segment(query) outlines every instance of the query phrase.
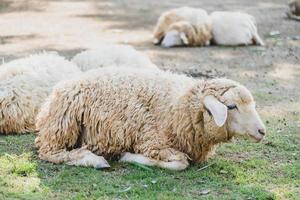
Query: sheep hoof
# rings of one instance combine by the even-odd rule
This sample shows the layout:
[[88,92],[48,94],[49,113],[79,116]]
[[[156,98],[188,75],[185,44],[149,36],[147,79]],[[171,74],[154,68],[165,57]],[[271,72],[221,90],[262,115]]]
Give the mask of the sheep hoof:
[[110,165],[107,163],[101,163],[97,164],[93,167],[98,170],[101,169],[106,168],[110,168]]
[[155,38],[152,40],[153,44],[158,45],[160,41],[158,40],[160,39]]

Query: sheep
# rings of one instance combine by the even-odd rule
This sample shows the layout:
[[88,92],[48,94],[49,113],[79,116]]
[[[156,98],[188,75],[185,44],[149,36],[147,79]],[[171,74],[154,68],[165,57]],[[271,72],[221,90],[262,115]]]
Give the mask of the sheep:
[[289,4],[289,10],[287,12],[287,16],[291,19],[297,20],[300,21],[300,0],[294,0],[296,1],[291,1]]
[[119,67],[150,68],[154,68],[158,69],[145,54],[137,51],[132,47],[128,45],[121,45],[109,44],[111,45],[105,44],[107,45],[101,45],[94,49],[84,51],[74,56],[71,61],[77,64],[78,67],[83,71],[85,71],[96,68],[112,66]]
[[58,83],[54,88],[52,93],[44,103],[37,117],[36,125],[38,130],[35,142],[40,159],[55,163],[63,163],[79,166],[91,166],[98,169],[110,166],[106,160],[120,156],[120,162],[137,162],[141,164],[160,167],[172,170],[182,170],[188,167],[190,163],[199,163],[209,158],[217,144],[230,141],[232,137],[239,136],[252,138],[256,141],[260,141],[266,133],[266,129],[255,108],[255,102],[250,92],[243,86],[236,82],[226,79],[198,80],[189,77],[151,69],[115,68],[103,68],[89,71],[80,77]]
[[209,45],[212,37],[212,34],[210,18],[205,10],[198,8],[182,7],[174,9],[164,12],[159,18],[153,33],[153,44],[161,44],[165,47],[182,46],[184,45],[189,46],[200,46]]
[[239,12],[231,12],[217,11],[210,14],[212,26],[213,42],[218,45],[248,45],[255,44],[259,45],[264,46],[264,43],[260,37],[257,31],[256,22],[254,17],[248,14]]
[[59,81],[70,77],[80,72],[79,68],[74,64],[66,60],[62,57],[56,54],[50,53],[41,53],[24,58],[19,59],[3,64],[0,68],[0,112],[1,116],[0,125],[0,134],[35,132],[35,118],[40,106],[50,92],[51,88]]

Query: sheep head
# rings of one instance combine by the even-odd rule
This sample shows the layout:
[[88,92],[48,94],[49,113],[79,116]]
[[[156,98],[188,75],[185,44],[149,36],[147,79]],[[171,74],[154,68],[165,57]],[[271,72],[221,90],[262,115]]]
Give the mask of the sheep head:
[[162,43],[161,41],[162,46],[167,48],[176,46],[180,46],[187,45],[188,43],[188,41],[186,35],[175,30],[170,30],[172,31],[167,32],[165,36],[163,38]]
[[212,35],[211,28],[210,24],[206,24],[206,23],[202,24],[194,25],[186,21],[181,21],[174,23],[170,26],[165,35],[162,41],[162,46],[166,47],[181,46],[206,46],[210,44],[210,40],[212,39]]
[[290,2],[289,4],[290,12],[295,15],[299,16],[300,14],[300,1],[295,0],[295,1]]
[[240,136],[250,138],[256,141],[262,140],[266,132],[266,129],[261,119],[256,110],[255,102],[249,90],[245,87],[233,81],[225,79],[215,79],[208,82],[207,86],[203,89],[205,94],[203,99],[203,103],[205,107],[209,112],[213,118],[216,125],[220,127],[225,126],[229,135],[234,136]]

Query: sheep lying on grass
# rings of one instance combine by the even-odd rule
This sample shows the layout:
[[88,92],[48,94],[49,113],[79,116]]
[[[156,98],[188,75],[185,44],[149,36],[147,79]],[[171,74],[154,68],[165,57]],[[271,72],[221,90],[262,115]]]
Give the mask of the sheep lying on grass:
[[141,70],[130,68],[103,68],[89,71],[79,78],[62,82],[56,85],[52,93],[46,101],[37,117],[37,127],[39,132],[35,142],[41,159],[56,163],[66,163],[70,165],[85,166],[92,166],[96,168],[109,167],[105,159],[121,155],[121,161],[128,162],[133,162],[175,170],[185,169],[189,164],[189,160],[193,163],[198,163],[207,159],[212,153],[215,146],[219,143],[228,141],[234,136],[248,136],[258,141],[262,139],[265,133],[265,128],[255,109],[255,103],[251,94],[245,87],[233,81],[225,79],[215,79],[207,81],[195,80],[186,76],[148,69]]
[[41,54],[33,55],[27,58],[19,59],[3,64],[0,68],[0,112],[1,116],[0,125],[0,134],[2,134],[32,132],[35,130],[35,118],[40,106],[50,92],[53,85],[59,81],[70,77],[80,72],[79,68],[74,64],[55,54],[45,53]]
[[211,29],[211,25],[209,17],[206,10],[187,7],[181,7],[163,13],[160,17],[154,30],[153,37],[154,37],[153,42],[155,44],[159,44],[161,43],[163,47],[181,46],[185,45],[190,46],[200,46],[209,45],[212,37]]
[[217,45],[252,45],[250,44],[264,45],[264,43],[258,34],[256,24],[254,17],[248,14],[237,12],[224,12],[218,11],[210,14],[212,24],[212,28],[213,40]]
[[98,49],[87,50],[80,53],[75,56],[72,60],[82,71],[86,71],[92,69],[109,66],[120,67],[122,66],[138,68],[157,68],[150,60],[146,55],[140,52],[136,51],[133,47],[126,45],[104,45],[97,48]]

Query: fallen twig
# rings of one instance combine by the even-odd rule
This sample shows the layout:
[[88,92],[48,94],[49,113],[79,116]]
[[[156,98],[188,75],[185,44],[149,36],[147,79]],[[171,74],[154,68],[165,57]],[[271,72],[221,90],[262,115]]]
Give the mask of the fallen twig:
[[205,169],[215,164],[216,163],[211,163],[211,164],[204,166],[198,169],[197,171],[200,171]]

